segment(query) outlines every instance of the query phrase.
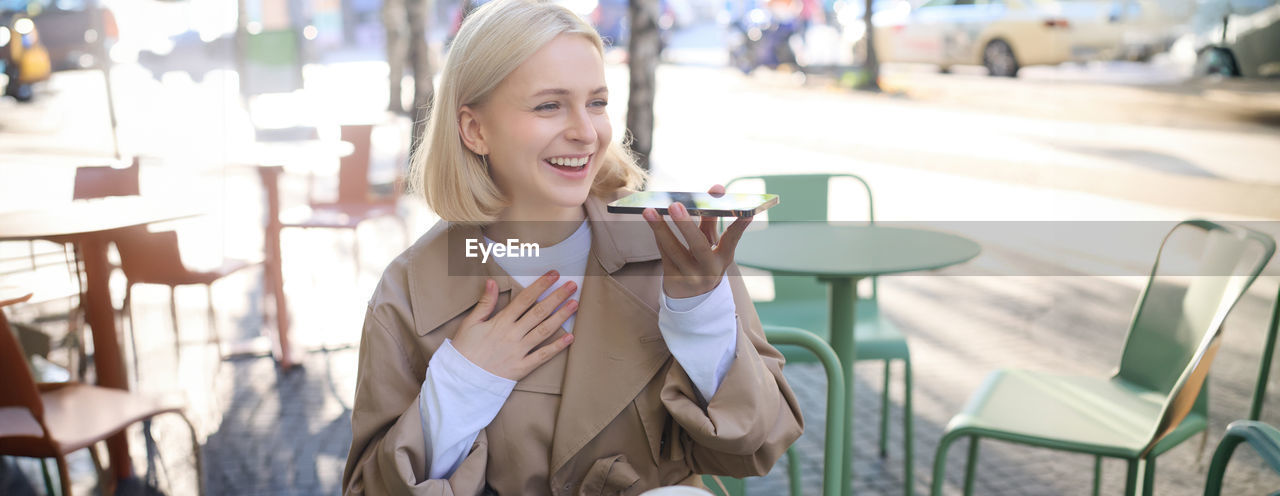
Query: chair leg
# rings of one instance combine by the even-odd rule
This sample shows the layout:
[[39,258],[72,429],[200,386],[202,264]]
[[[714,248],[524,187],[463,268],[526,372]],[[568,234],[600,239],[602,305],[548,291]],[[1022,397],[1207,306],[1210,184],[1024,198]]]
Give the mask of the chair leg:
[[1094,473],[1093,477],[1092,494],[1094,496],[1098,496],[1100,491],[1100,483],[1102,472],[1102,457],[1099,455],[1095,455]]
[[178,320],[178,313],[176,303],[176,286],[170,286],[170,303],[171,317],[174,333],[174,343],[175,359],[180,360],[180,344],[181,344]]
[[358,224],[356,228],[352,229],[353,237],[354,272],[356,280],[358,283],[360,271],[360,242],[358,230]]
[[803,495],[800,465],[800,461],[794,446],[787,449],[789,487],[791,496],[799,496]]
[[40,464],[46,494],[52,496],[56,494],[48,466],[48,459],[40,458],[38,460]]
[[956,432],[946,432],[940,440],[935,455],[934,461],[932,483],[930,492],[931,496],[941,496],[943,487],[945,481],[946,463],[947,454],[952,443],[962,435]]
[[914,495],[914,442],[913,388],[913,379],[911,363],[909,356],[904,359],[904,416],[903,420],[904,438],[904,495],[909,496]]
[[202,452],[197,433],[194,426],[185,414],[177,412],[178,415],[188,427],[190,433],[195,465],[197,481],[197,496],[203,496],[205,493],[205,484],[202,460]]
[[1135,459],[1129,459],[1127,462],[1127,471],[1125,489],[1125,496],[1136,496],[1136,488],[1138,476],[1139,460]]
[[211,341],[217,346],[217,353],[219,357],[221,356],[222,348],[215,310],[213,293],[211,284],[206,285],[207,295],[209,326],[209,332],[211,335]]
[[70,496],[72,493],[72,489],[69,469],[65,457],[66,456],[60,455],[55,457],[59,472],[62,496]]
[[963,494],[966,496],[971,496],[973,493],[973,486],[978,459],[979,436],[970,436],[970,443],[969,443]]
[[882,394],[882,409],[880,421],[880,435],[879,454],[882,459],[887,457],[888,433],[888,423],[890,396],[889,392],[891,373],[891,360],[884,360],[884,375]]
[[136,386],[139,381],[140,371],[139,367],[138,348],[136,342],[136,336],[135,321],[133,317],[131,306],[132,302],[131,296],[133,283],[126,283],[126,287],[122,310],[125,318],[128,322],[128,333],[130,344],[134,378],[133,382]]
[[1156,463],[1156,458],[1153,456],[1145,460],[1143,472],[1143,496],[1152,496],[1154,491]]

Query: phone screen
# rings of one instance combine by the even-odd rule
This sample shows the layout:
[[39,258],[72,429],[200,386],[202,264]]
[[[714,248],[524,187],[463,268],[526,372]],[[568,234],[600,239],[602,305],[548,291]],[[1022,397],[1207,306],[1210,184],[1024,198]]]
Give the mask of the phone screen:
[[780,198],[775,194],[726,193],[717,197],[704,192],[678,192],[642,191],[617,200],[608,205],[608,212],[641,214],[645,208],[655,208],[660,215],[668,215],[667,209],[672,203],[679,202],[694,216],[738,217],[755,215],[779,203]]

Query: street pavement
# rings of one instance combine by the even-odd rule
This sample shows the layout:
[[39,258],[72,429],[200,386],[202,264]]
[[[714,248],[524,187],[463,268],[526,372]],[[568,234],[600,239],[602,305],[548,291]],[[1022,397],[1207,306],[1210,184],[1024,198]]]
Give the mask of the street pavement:
[[[1280,216],[1280,175],[1272,165],[1280,146],[1275,122],[1206,104],[1205,91],[1170,92],[1123,86],[900,73],[883,95],[855,94],[821,78],[762,72],[748,76],[729,70],[695,65],[663,65],[659,70],[652,188],[696,191],[738,175],[817,171],[858,173],[872,183],[878,220],[922,222],[982,221],[1001,227],[1048,221],[1132,221],[1147,228],[1189,217],[1255,221],[1268,230]],[[362,256],[355,267],[349,233],[290,232],[284,238],[286,291],[293,306],[294,334],[305,351],[300,369],[283,375],[267,357],[251,355],[221,360],[208,344],[202,289],[179,288],[183,352],[175,358],[165,288],[139,287],[133,294],[141,361],[140,390],[185,390],[202,443],[209,494],[336,494],[350,436],[349,422],[360,324],[365,303],[384,265],[406,245],[395,222],[376,222],[361,228]],[[1158,239],[1143,238],[1130,253],[1085,253],[999,234],[983,239],[984,257],[937,273],[886,277],[879,282],[882,310],[909,336],[915,376],[915,491],[927,492],[936,445],[947,422],[992,369],[1019,368],[1108,376],[1115,368],[1134,301]],[[199,220],[172,224],[182,235],[184,254],[199,263],[260,252],[262,209],[253,171],[234,165],[264,154],[252,143],[254,127],[378,119],[385,96],[385,65],[368,61],[307,67],[308,89],[293,95],[256,99],[247,113],[233,94],[233,74],[213,75],[199,85],[173,73],[161,85],[126,65],[113,73],[124,150],[149,156],[143,178],[143,194],[178,194],[210,212]],[[31,107],[0,99],[0,211],[67,199],[74,165],[106,159],[112,148],[99,74],[76,71],[55,76]],[[1227,332],[1210,379],[1210,425],[1207,436],[1194,438],[1161,457],[1156,494],[1200,494],[1208,460],[1227,423],[1247,415],[1269,313],[1279,286],[1274,262],[1225,323]],[[984,443],[975,492],[989,495],[1085,494],[1089,491],[1093,458],[993,442]],[[875,362],[857,365],[854,485],[860,495],[902,493],[901,365],[893,366],[889,455],[883,459],[875,453],[883,367]],[[250,270],[214,285],[218,328],[225,341],[248,341],[262,336],[260,271]],[[801,402],[808,428],[799,443],[806,494],[816,494],[820,477],[824,376],[817,366],[793,363],[785,371]],[[180,423],[159,418],[152,427],[162,456],[153,481],[166,494],[189,494],[193,463]],[[1228,474],[1226,494],[1267,494],[1280,486],[1256,455],[1241,449]],[[286,205],[304,203],[310,189],[306,171],[315,170],[319,186],[332,186],[333,160],[277,153],[297,173],[283,184]],[[0,468],[6,494],[40,493],[39,471],[27,459]],[[627,87],[625,66],[607,67],[615,131],[623,128]],[[748,485],[749,494],[784,494],[786,471],[779,468]],[[406,199],[403,208],[415,237],[435,221],[419,200]],[[959,493],[966,445],[959,443],[949,456],[946,494]],[[1103,494],[1121,492],[1124,466],[1111,460],[1104,465]],[[93,466],[83,451],[72,457],[78,488],[93,486]],[[1092,258],[1127,269],[1062,270],[1058,265]],[[130,429],[138,471],[147,468],[146,444],[138,427]],[[1272,394],[1262,419],[1280,425],[1280,402]],[[833,197],[834,209],[843,213],[862,199],[842,194]],[[770,293],[767,277],[748,277],[753,292]],[[1153,91],[1150,113],[1133,99]],[[43,309],[15,312],[17,322]]]

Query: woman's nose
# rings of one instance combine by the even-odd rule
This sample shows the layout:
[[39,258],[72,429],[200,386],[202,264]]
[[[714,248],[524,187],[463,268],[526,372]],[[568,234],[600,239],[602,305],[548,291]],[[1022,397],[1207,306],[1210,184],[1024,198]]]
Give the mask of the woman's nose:
[[597,138],[597,134],[591,118],[585,109],[582,109],[572,113],[565,135],[568,140],[586,143],[594,143]]

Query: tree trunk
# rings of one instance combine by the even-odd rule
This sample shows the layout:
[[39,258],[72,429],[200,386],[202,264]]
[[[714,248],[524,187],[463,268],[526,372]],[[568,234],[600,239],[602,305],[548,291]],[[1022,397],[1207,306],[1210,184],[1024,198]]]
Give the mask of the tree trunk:
[[864,71],[866,78],[862,85],[859,86],[859,89],[876,92],[881,91],[878,83],[879,69],[878,60],[875,49],[874,36],[874,31],[872,23],[872,0],[864,0],[865,4],[864,16],[866,57],[864,63]]
[[406,17],[404,0],[384,0],[381,13],[386,35],[386,55],[389,71],[389,93],[388,110],[400,114],[406,113],[402,101],[402,83],[404,72],[404,65],[408,55],[408,47],[405,32]]
[[414,76],[414,96],[412,113],[414,122],[411,145],[415,150],[424,133],[428,110],[434,97],[433,74],[427,42],[427,27],[430,23],[429,17],[433,7],[432,0],[405,0],[409,22],[409,54]]
[[637,159],[638,164],[647,171],[650,170],[649,157],[652,147],[652,138],[654,123],[654,100],[656,84],[655,76],[659,59],[660,35],[658,28],[659,0],[630,0],[628,10],[630,18],[630,38],[628,46],[628,60],[630,76],[630,89],[626,119],[626,125],[632,139],[630,147]]

